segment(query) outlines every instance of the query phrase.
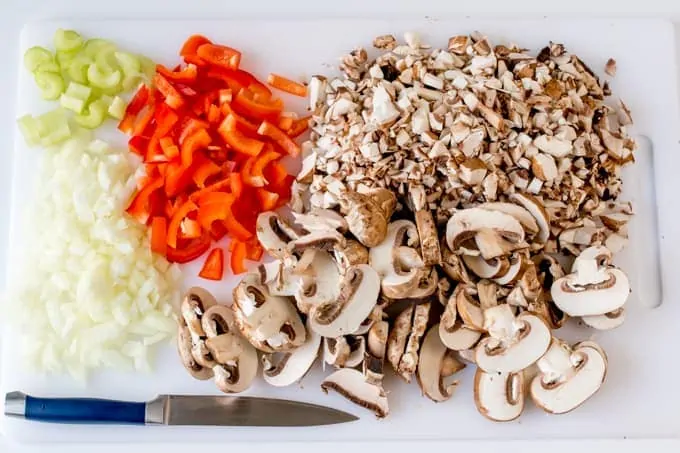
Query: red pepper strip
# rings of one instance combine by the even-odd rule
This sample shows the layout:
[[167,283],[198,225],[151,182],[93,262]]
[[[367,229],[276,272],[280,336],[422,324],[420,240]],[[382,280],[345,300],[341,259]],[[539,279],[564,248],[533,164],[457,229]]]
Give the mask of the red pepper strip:
[[252,168],[258,156],[251,156],[245,163],[241,171],[241,176],[243,183],[252,187],[263,187],[266,183],[264,176],[257,176],[252,174]]
[[141,114],[137,119],[134,125],[132,130],[131,135],[144,135],[147,128],[153,119],[155,111],[154,107],[148,106]]
[[241,89],[236,95],[232,103],[232,106],[236,112],[242,115],[260,120],[264,120],[269,119],[275,121],[283,110],[283,102],[279,99],[272,101],[266,101],[264,102],[256,101],[251,92],[247,90]]
[[147,148],[150,140],[146,137],[140,136],[132,136],[128,142],[128,146],[129,150],[141,156],[145,156]]
[[180,70],[178,72],[177,70],[173,71],[160,64],[156,64],[156,71],[161,74],[169,81],[176,82],[184,84],[190,84],[196,81],[197,75],[197,67],[193,64],[189,64]]
[[208,109],[207,114],[207,118],[208,122],[212,125],[219,123],[221,118],[220,117],[221,115],[219,107],[213,104],[211,104]]
[[272,124],[265,120],[263,121],[258,129],[258,134],[268,137],[278,144],[280,147],[293,157],[298,157],[301,151],[299,146],[288,135]]
[[216,66],[231,69],[237,69],[240,63],[241,53],[235,49],[225,46],[206,43],[198,46],[196,54],[204,60]]
[[281,184],[288,175],[287,171],[283,165],[279,161],[275,161],[270,163],[265,169],[263,173],[270,185],[277,186]]
[[155,179],[149,180],[143,188],[139,190],[126,210],[126,212],[141,224],[146,224],[154,211],[155,211],[154,201],[152,195],[163,186],[163,181],[160,177]]
[[167,253],[167,244],[166,240],[167,230],[167,218],[160,216],[156,217],[153,217],[151,224],[151,250],[165,257]]
[[154,118],[156,122],[156,128],[154,132],[154,135],[160,138],[168,134],[179,120],[178,114],[174,111],[165,103],[160,103],[155,110]]
[[305,85],[299,83],[286,78],[277,74],[271,73],[268,77],[267,82],[270,86],[294,95],[302,97],[307,97],[307,89]]
[[271,97],[272,93],[270,89],[251,74],[242,70],[234,70],[216,67],[212,67],[207,71],[206,76],[208,79],[218,80],[229,87],[233,93],[237,93],[241,89],[248,89],[254,93],[258,93],[269,98]]
[[194,157],[194,153],[208,146],[212,140],[206,129],[199,129],[186,139],[181,146],[181,162],[183,166],[188,168],[193,163]]
[[147,163],[156,163],[169,162],[169,158],[160,146],[159,141],[156,137],[152,137],[149,143],[144,160]]
[[218,102],[220,105],[231,102],[233,97],[232,94],[232,90],[230,89],[219,89],[218,92]]
[[202,59],[197,55],[185,55],[187,56],[183,56],[184,62],[187,64],[193,64],[199,68],[204,68],[208,66],[208,63]]
[[167,168],[165,178],[165,192],[168,197],[173,197],[179,194],[191,184],[192,180],[192,174],[191,169],[184,166],[178,162],[170,162]]
[[178,109],[182,107],[184,103],[182,96],[163,75],[157,73],[153,78],[153,82],[155,86],[164,98],[167,104],[174,109]]
[[204,44],[211,44],[212,42],[207,37],[197,34],[196,34],[189,37],[185,42],[180,50],[179,55],[183,57],[194,55],[196,55],[198,47]]
[[231,182],[230,178],[226,178],[206,187],[191,194],[190,197],[193,201],[198,202],[203,195],[207,193],[224,191],[231,188]]
[[238,173],[234,172],[229,175],[230,188],[232,193],[234,197],[239,198],[243,191],[243,183],[241,175]]
[[126,108],[124,118],[119,122],[118,129],[127,134],[131,134],[136,120],[137,116],[146,105],[149,97],[149,90],[146,85],[141,85]]
[[210,145],[212,146],[208,146],[207,151],[208,157],[212,160],[217,164],[220,165],[226,161],[228,156],[228,150],[224,147],[219,146],[215,145]]
[[184,85],[180,83],[176,83],[175,87],[180,94],[187,97],[191,97],[195,96],[199,93],[198,92],[192,88],[186,85]]
[[206,114],[209,108],[213,103],[217,101],[218,97],[218,91],[209,91],[202,94],[196,98],[191,108],[192,111],[195,115],[200,116]]
[[220,173],[221,169],[219,166],[209,159],[205,159],[198,166],[192,176],[192,178],[198,188],[201,189],[205,188],[206,184],[206,180],[215,175]]
[[210,235],[213,239],[214,241],[218,241],[222,239],[227,233],[228,232],[225,226],[220,222],[214,222],[210,230]]
[[249,240],[254,234],[244,227],[233,215],[231,207],[234,200],[232,196],[229,202],[219,201],[201,205],[197,218],[202,227],[209,230],[214,222],[220,220],[231,235],[240,240]]
[[231,194],[224,192],[213,191],[205,193],[199,197],[197,202],[200,206],[208,204],[216,203],[220,203],[224,205],[231,205],[234,201],[235,197]]
[[159,143],[161,148],[166,156],[170,159],[174,159],[180,155],[180,152],[178,147],[175,143],[172,137],[167,136],[160,139]]
[[262,247],[257,240],[251,240],[246,243],[246,259],[254,261],[258,261],[262,258],[264,251]]
[[168,225],[167,244],[172,248],[177,248],[177,241],[182,220],[191,212],[196,211],[198,208],[194,202],[190,200],[188,200],[178,208],[170,220],[169,227]]
[[192,261],[200,256],[210,248],[211,241],[210,234],[206,231],[198,238],[191,240],[177,248],[168,248],[167,253],[167,257],[168,261],[178,263],[184,263]]
[[283,115],[279,118],[277,126],[278,127],[283,131],[288,131],[292,126],[294,122],[294,120],[292,117]]
[[292,125],[287,132],[290,138],[295,138],[304,133],[308,129],[309,125],[309,121],[310,117],[308,116],[294,121]]
[[222,248],[214,248],[209,254],[199,274],[199,277],[210,280],[218,281],[222,279],[224,267],[224,254]]
[[226,117],[228,115],[232,115],[236,121],[236,127],[242,132],[254,138],[258,137],[257,131],[259,124],[254,123],[243,117],[239,115],[234,111],[229,103],[224,103],[226,104],[222,104],[220,109],[222,114]]
[[238,241],[234,241],[234,245],[231,254],[230,261],[230,265],[232,272],[236,275],[244,273],[247,271],[244,262],[247,252],[246,244],[242,242]]
[[201,236],[201,227],[198,222],[187,217],[181,221],[180,228],[180,237],[190,239],[196,238]]
[[193,117],[185,117],[178,125],[175,129],[178,138],[178,142],[181,146],[183,144],[187,137],[193,134],[200,129],[206,129],[210,126],[208,123]]
[[219,125],[218,132],[227,144],[237,151],[252,156],[259,154],[265,144],[262,141],[245,136],[242,132],[237,129],[235,118],[231,115],[227,115],[224,121]]
[[271,145],[267,145],[268,150],[257,156],[253,156],[247,160],[242,169],[241,174],[244,183],[253,187],[262,187],[269,183],[263,175],[263,170],[268,163],[281,157],[281,155],[271,150]]
[[261,209],[264,211],[269,211],[274,209],[277,205],[279,197],[278,193],[268,191],[261,187],[256,188],[256,195],[260,204]]

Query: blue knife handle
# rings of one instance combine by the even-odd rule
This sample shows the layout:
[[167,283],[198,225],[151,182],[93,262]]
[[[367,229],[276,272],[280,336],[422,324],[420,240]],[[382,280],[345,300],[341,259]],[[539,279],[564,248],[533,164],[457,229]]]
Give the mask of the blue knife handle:
[[50,422],[73,423],[120,423],[145,424],[145,414],[146,402],[126,402],[100,399],[78,398],[37,398],[26,395],[24,415],[26,419]]

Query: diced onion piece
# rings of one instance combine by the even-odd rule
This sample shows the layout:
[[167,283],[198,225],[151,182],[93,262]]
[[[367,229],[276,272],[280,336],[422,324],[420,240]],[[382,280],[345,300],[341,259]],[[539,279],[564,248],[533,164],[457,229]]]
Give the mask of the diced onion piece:
[[24,65],[28,71],[33,72],[37,69],[39,65],[48,62],[54,62],[54,56],[49,50],[38,46],[29,48],[24,55]]
[[105,89],[112,89],[117,87],[121,81],[121,72],[117,70],[110,72],[103,71],[97,63],[93,63],[88,66],[87,75],[88,80],[94,87]]
[[40,88],[43,99],[50,100],[58,99],[64,91],[64,80],[59,74],[48,72],[37,72],[34,77],[37,85]]
[[69,52],[77,50],[83,46],[83,41],[82,37],[78,33],[73,30],[65,30],[60,28],[55,32],[54,39],[55,48],[59,51]]
[[126,102],[120,97],[116,96],[112,101],[109,105],[108,109],[108,113],[111,117],[119,120],[122,119],[125,113],[126,106]]

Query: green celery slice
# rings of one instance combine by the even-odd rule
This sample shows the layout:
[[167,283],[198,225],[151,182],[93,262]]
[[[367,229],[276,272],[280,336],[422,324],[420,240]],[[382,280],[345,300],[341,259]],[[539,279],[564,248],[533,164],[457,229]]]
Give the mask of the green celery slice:
[[89,81],[93,86],[104,89],[110,89],[117,88],[121,81],[121,71],[106,72],[95,63],[88,65],[87,77]]
[[67,71],[70,78],[74,81],[82,84],[87,83],[87,71],[90,64],[94,61],[89,57],[83,54],[84,53],[79,53],[69,64]]
[[70,82],[67,88],[66,93],[68,95],[86,102],[88,101],[92,93],[92,88],[88,86],[78,83],[74,82]]
[[53,61],[50,61],[39,64],[34,73],[35,74],[43,72],[48,73],[54,73],[61,74],[61,67],[57,62]]
[[99,53],[107,51],[115,51],[116,47],[115,44],[107,40],[98,38],[88,39],[85,43],[82,50],[84,54],[92,58],[96,58]]
[[85,106],[85,101],[76,97],[69,95],[68,92],[61,95],[60,99],[60,103],[63,108],[73,111],[78,114],[82,113]]
[[122,84],[122,88],[123,92],[127,92],[132,90],[136,90],[142,82],[142,75],[134,75],[132,76],[126,76],[123,80]]
[[141,73],[142,65],[139,58],[133,54],[126,52],[119,51],[114,53],[115,57],[123,71],[123,74],[127,76],[135,75],[139,75]]
[[55,48],[59,51],[64,51],[68,52],[80,49],[83,45],[83,39],[80,34],[73,30],[65,30],[60,28],[55,32],[54,39]]
[[124,116],[127,104],[122,98],[116,96],[111,103],[108,108],[108,114],[112,117],[116,119],[121,120]]
[[99,98],[99,100],[103,102],[107,107],[108,109],[112,104],[114,99],[110,96],[105,94],[102,94]]
[[34,76],[36,84],[40,88],[43,99],[50,100],[57,100],[64,91],[64,81],[61,75],[49,72],[37,72]]
[[90,129],[94,129],[102,124],[106,118],[107,112],[107,106],[103,101],[99,100],[90,103],[85,113],[75,116],[74,119],[80,126]]
[[40,128],[37,120],[30,114],[26,114],[17,120],[18,125],[26,142],[30,146],[34,146],[40,143]]
[[68,123],[68,119],[65,110],[58,108],[37,117],[36,119],[41,139],[41,144],[44,146],[51,146],[62,142],[70,137],[72,133]]
[[24,64],[27,70],[33,72],[37,69],[39,65],[48,62],[54,62],[54,56],[49,50],[39,46],[35,46],[30,48],[25,52],[24,57]]
[[149,82],[153,79],[156,71],[156,66],[155,62],[146,56],[141,55],[137,58],[139,58],[141,65],[141,70],[143,74],[146,81]]
[[62,69],[65,69],[69,67],[71,63],[80,53],[77,50],[69,52],[63,51],[56,51],[56,60]]

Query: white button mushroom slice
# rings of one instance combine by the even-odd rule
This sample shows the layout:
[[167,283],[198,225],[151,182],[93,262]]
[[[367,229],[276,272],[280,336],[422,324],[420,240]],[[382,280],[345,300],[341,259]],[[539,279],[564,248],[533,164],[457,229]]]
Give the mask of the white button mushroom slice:
[[[322,338],[312,330],[307,323],[307,338],[304,344],[291,352],[285,353],[276,353],[273,355],[264,355],[262,359],[264,367],[263,374],[265,381],[271,385],[279,387],[290,385],[302,379],[312,366],[317,358]],[[279,354],[282,356],[275,362]]]
[[256,225],[256,233],[258,240],[265,250],[275,258],[284,259],[288,258],[289,254],[287,246],[290,241],[297,239],[298,235],[277,213],[271,212],[266,212],[259,214]]
[[295,180],[299,183],[308,184],[312,183],[314,175],[316,170],[316,166],[318,154],[314,151],[304,157],[302,160],[301,168]]
[[425,268],[420,269],[418,280],[413,288],[402,296],[398,297],[412,300],[417,302],[426,300],[436,292],[438,287],[438,276],[437,271],[434,267],[429,269]]
[[213,368],[216,386],[224,393],[239,393],[249,388],[256,376],[258,368],[258,361],[256,349],[245,339],[241,337],[235,322],[232,310],[228,307],[223,305],[215,305],[207,310],[202,320],[202,326],[207,335],[206,344],[215,361]]
[[206,311],[217,303],[213,295],[205,289],[198,287],[192,287],[187,292],[180,306],[182,321],[187,327],[191,340],[191,353],[197,363],[204,367],[210,368],[215,364],[205,343],[205,334],[201,322]]
[[364,358],[366,350],[366,344],[364,336],[352,336],[351,335],[335,338],[324,338],[324,350],[323,352],[324,362],[337,368],[354,368],[361,364]]
[[559,279],[554,282],[551,289],[551,295],[556,305],[564,312],[571,316],[588,316],[599,315],[615,311],[624,305],[630,293],[630,286],[628,278],[624,272],[608,265],[610,253],[607,249],[601,246],[594,246],[584,250],[575,261],[572,269],[573,273]]
[[457,317],[456,298],[452,295],[449,300],[441,317],[439,327],[439,332],[440,338],[443,344],[450,349],[457,351],[469,349],[476,345],[481,337],[481,332],[470,329],[464,326],[462,322]]
[[420,242],[421,254],[425,265],[430,266],[441,263],[441,253],[438,233],[434,218],[428,204],[425,191],[423,185],[418,185],[411,188],[410,195],[410,200],[413,206],[415,220]]
[[535,234],[539,232],[539,228],[535,218],[528,210],[517,204],[505,202],[487,202],[476,207],[483,209],[502,212],[511,215],[520,222],[526,233]]
[[326,96],[327,80],[324,76],[314,75],[311,79],[309,85],[309,96],[310,108],[313,113],[319,105],[325,103]]
[[555,160],[552,155],[539,153],[531,158],[531,167],[532,171],[537,178],[543,181],[550,182],[556,179],[559,175]]
[[535,240],[542,244],[548,241],[550,234],[550,217],[548,213],[540,200],[530,194],[522,193],[515,193],[509,196],[511,201],[523,207],[528,211],[529,211],[536,221],[539,230],[535,237]]
[[313,209],[309,212],[304,214],[292,212],[292,214],[295,224],[300,227],[309,232],[318,231],[336,230],[342,233],[346,232],[348,228],[347,222],[343,216],[336,211],[328,209]]
[[622,325],[625,320],[625,308],[619,308],[619,309],[602,315],[584,316],[580,319],[588,326],[598,330],[612,330]]
[[[508,234],[508,232],[501,232],[486,228],[482,228],[475,233],[474,242],[482,257],[488,260],[503,256],[508,255],[516,250],[527,248],[528,244],[523,241],[517,241],[516,237]],[[510,236],[510,240],[505,238]]]
[[[396,205],[396,196],[389,191],[382,191],[372,195],[364,194],[347,190],[340,198],[341,209],[346,219],[351,233],[366,247],[374,247],[384,240],[387,230],[388,221],[392,213],[391,211],[387,212],[385,208]],[[391,197],[393,204],[389,201],[385,201],[385,197]],[[385,192],[390,195],[384,195]]]
[[236,323],[243,336],[256,348],[264,352],[284,352],[294,349],[304,343],[306,336],[305,328],[295,307],[288,298],[271,295],[266,287],[260,283],[259,274],[249,272],[233,290],[233,307]]
[[410,383],[412,376],[415,372],[418,365],[419,352],[421,345],[421,340],[426,330],[430,315],[431,304],[429,302],[422,304],[416,305],[413,311],[413,318],[410,331],[406,345],[396,370],[398,374],[405,382]]
[[369,260],[369,250],[359,242],[353,239],[347,239],[344,246],[336,245],[333,250],[334,258],[341,273],[344,274],[351,266],[359,264],[368,264]]
[[486,260],[480,256],[462,255],[462,258],[467,268],[480,278],[487,279],[495,277],[498,275],[505,275],[509,268],[509,260],[502,258],[494,258],[490,260]]
[[454,351],[448,350],[441,340],[439,334],[439,325],[434,325],[426,334],[421,347],[417,370],[417,379],[423,395],[436,402],[440,402],[445,401],[451,397],[455,388],[458,386],[458,380],[447,384],[445,380],[463,369],[465,365],[456,359]]
[[301,252],[308,248],[313,248],[319,250],[331,251],[336,245],[344,246],[346,240],[340,232],[332,229],[327,229],[325,230],[315,230],[300,236],[294,239],[287,244],[287,251],[291,254]]
[[524,389],[524,377],[522,371],[515,373],[487,373],[478,368],[475,374],[474,383],[474,396],[475,404],[479,412],[485,417],[493,421],[499,421],[504,422],[514,420],[520,416],[524,408],[524,402],[525,398]]
[[340,293],[341,274],[336,262],[328,252],[321,250],[314,253],[314,258],[308,269],[311,275],[307,276],[303,275],[299,277],[303,282],[297,292],[292,295],[295,297],[297,307],[302,313],[309,314],[315,307],[325,303],[335,301]]
[[354,266],[348,269],[340,286],[340,292],[337,300],[316,306],[310,315],[311,319],[311,328],[324,337],[338,337],[355,331],[368,316],[371,312],[377,301],[380,290],[380,277],[370,266],[363,264]]
[[448,277],[454,281],[458,282],[471,283],[472,281],[462,260],[461,256],[452,253],[446,244],[442,242],[441,246],[442,254],[442,258],[441,267]]
[[206,380],[213,377],[213,372],[211,368],[204,367],[195,360],[192,354],[192,342],[191,335],[187,326],[183,324],[178,325],[177,342],[177,347],[182,363],[189,373],[195,378],[201,380]]
[[367,351],[363,363],[363,372],[368,382],[376,384],[381,384],[384,377],[384,360],[389,329],[389,325],[387,321],[381,320],[375,322],[369,330],[367,337]]
[[387,346],[386,352],[388,361],[391,365],[395,372],[398,372],[399,364],[402,356],[405,350],[406,346],[412,326],[413,318],[413,314],[415,309],[415,305],[410,305],[398,314],[394,320],[394,324],[388,335]]
[[389,414],[388,401],[382,385],[368,381],[366,376],[357,370],[349,368],[344,368],[336,371],[325,379],[321,385],[322,390],[327,393],[329,390],[333,390],[354,403],[371,411],[379,418],[384,418]]
[[484,315],[483,311],[479,305],[478,301],[474,300],[468,293],[471,289],[463,285],[458,285],[454,291],[452,298],[455,297],[457,310],[458,314],[464,322],[465,326],[473,330],[480,331],[484,331]]
[[491,279],[499,285],[503,286],[515,283],[520,277],[524,266],[524,255],[518,254],[513,254],[510,258],[508,267],[505,273],[495,277]]
[[458,357],[462,360],[469,363],[477,365],[476,364],[475,354],[475,350],[476,349],[472,348],[471,349],[467,349],[458,351]]
[[567,413],[581,405],[598,391],[605,379],[607,368],[607,359],[603,350],[595,343],[588,341],[576,344],[572,350],[569,345],[558,339],[554,339],[545,355],[537,363],[540,372],[531,383],[531,396],[535,404],[550,413],[559,414]]
[[528,312],[523,313],[515,317],[509,305],[503,304],[486,310],[484,314],[485,322],[485,327],[489,334],[489,337],[482,339],[476,347],[476,362],[481,369],[487,372],[518,372],[534,363],[543,355],[550,345],[551,337],[550,329],[542,319]]
[[[481,244],[495,250],[504,249],[507,244],[520,247],[524,240],[524,230],[519,221],[510,215],[497,211],[491,211],[479,208],[470,208],[455,212],[448,221],[446,232],[446,240],[450,250],[454,252],[458,251],[462,244],[471,238],[475,238],[477,245]],[[496,257],[488,255],[481,254],[486,260]],[[481,231],[483,233],[481,241],[476,241]]]
[[487,173],[487,168],[483,161],[478,158],[469,158],[459,165],[459,178],[469,186],[476,186],[481,184]]

